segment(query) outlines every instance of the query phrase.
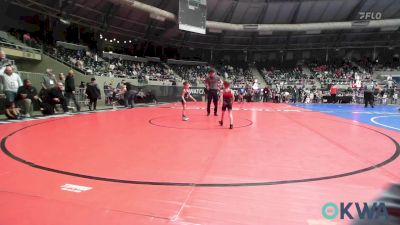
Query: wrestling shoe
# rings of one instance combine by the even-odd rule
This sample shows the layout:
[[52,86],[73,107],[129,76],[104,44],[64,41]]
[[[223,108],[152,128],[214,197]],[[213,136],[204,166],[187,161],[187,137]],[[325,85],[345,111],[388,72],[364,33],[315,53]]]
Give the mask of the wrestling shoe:
[[190,119],[188,117],[184,116],[182,116],[182,120],[184,121],[188,121]]
[[220,126],[223,126],[223,121],[219,121]]
[[233,129],[233,124],[230,124],[230,129]]

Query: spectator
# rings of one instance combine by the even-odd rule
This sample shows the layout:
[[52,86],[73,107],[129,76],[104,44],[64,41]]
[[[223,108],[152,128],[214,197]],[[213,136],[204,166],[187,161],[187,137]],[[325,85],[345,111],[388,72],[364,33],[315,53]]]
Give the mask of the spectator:
[[97,99],[100,99],[101,95],[101,93],[97,85],[96,80],[95,78],[91,78],[91,82],[87,85],[86,92],[86,94],[89,100],[89,111],[96,110],[97,104]]
[[64,74],[62,73],[60,73],[59,76],[59,82],[62,82],[65,86],[65,79],[66,79]]
[[336,103],[337,88],[335,84],[333,84],[330,89],[330,91],[331,99],[332,103]]
[[121,80],[121,82],[117,84],[116,88],[119,89],[120,89],[124,86],[125,86],[126,81],[124,80],[125,79]]
[[144,89],[139,89],[139,92],[137,94],[138,98],[143,99],[147,96],[145,94],[143,90]]
[[105,82],[103,87],[105,98],[105,102],[106,106],[108,104],[112,104],[113,91],[112,86],[112,82],[106,83],[108,82]]
[[55,109],[57,104],[61,105],[64,111],[64,113],[68,113],[69,109],[66,103],[65,97],[63,93],[64,89],[64,85],[61,82],[57,82],[54,87],[48,90],[46,94],[46,98],[45,98],[43,114],[49,114],[51,115],[55,113]]
[[158,101],[155,95],[152,90],[149,90],[147,94],[148,101],[149,103],[153,103],[157,104],[158,102]]
[[66,104],[68,107],[71,99],[73,100],[75,105],[78,112],[80,111],[80,106],[75,96],[75,86],[74,75],[74,71],[72,70],[71,69],[68,73],[68,74],[65,81],[65,90]]
[[43,89],[47,90],[55,87],[57,83],[56,78],[54,74],[52,69],[47,69],[46,72],[47,76],[44,76],[43,79],[42,85]]
[[[138,95],[138,93],[135,89],[134,91],[134,87],[131,83],[127,82],[126,85],[127,92],[126,93],[125,107],[135,108],[134,107],[136,95]],[[143,96],[142,97],[143,99]]]
[[18,108],[16,108],[16,106],[14,102],[9,102],[6,104],[5,115],[8,119],[21,119],[21,115]]
[[387,78],[387,82],[388,88],[391,88],[393,85],[393,79],[391,75],[388,75]]
[[19,87],[18,90],[17,95],[17,99],[20,105],[22,105],[22,110],[25,115],[23,116],[27,118],[28,118],[32,115],[33,111],[33,102],[39,99],[37,91],[35,87],[33,87],[31,81],[27,79],[26,78],[23,82],[23,86]]
[[268,87],[266,87],[268,86],[264,87],[263,92],[263,102],[268,102],[269,101],[269,97],[270,91]]
[[6,58],[6,54],[5,53],[3,50],[0,50],[0,68],[2,68],[10,64],[11,64],[10,60]]
[[4,93],[8,102],[14,102],[17,95],[18,88],[23,85],[21,79],[19,75],[13,72],[13,69],[11,65],[7,65],[5,68],[4,74],[0,74],[0,83],[3,88]]
[[29,33],[25,33],[23,36],[23,40],[24,44],[29,45],[27,46],[31,46],[31,37]]
[[397,91],[395,91],[392,98],[393,98],[392,104],[398,104],[398,95]]

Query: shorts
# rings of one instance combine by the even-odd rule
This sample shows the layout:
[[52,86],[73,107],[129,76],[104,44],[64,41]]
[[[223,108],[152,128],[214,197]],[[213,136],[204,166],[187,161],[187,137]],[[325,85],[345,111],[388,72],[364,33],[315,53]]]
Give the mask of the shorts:
[[222,111],[226,111],[227,108],[229,111],[232,110],[232,102],[228,102],[224,101],[222,105]]

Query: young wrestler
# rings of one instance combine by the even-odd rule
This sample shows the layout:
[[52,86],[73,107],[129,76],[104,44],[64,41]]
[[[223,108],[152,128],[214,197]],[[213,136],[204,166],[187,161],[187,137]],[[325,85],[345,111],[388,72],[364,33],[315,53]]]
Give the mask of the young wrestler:
[[182,107],[183,105],[182,114],[182,119],[183,121],[187,121],[189,118],[185,115],[186,105],[186,99],[190,98],[191,99],[196,102],[196,98],[195,100],[190,94],[189,89],[190,86],[188,82],[186,80],[183,84],[183,89],[181,97]]
[[232,105],[234,101],[234,91],[230,89],[230,83],[226,81],[223,82],[224,89],[222,90],[220,95],[222,99],[223,104],[222,107],[222,112],[221,121],[219,121],[219,123],[222,127],[223,125],[223,123],[224,115],[227,108],[229,112],[230,124],[230,129],[233,129],[233,120]]

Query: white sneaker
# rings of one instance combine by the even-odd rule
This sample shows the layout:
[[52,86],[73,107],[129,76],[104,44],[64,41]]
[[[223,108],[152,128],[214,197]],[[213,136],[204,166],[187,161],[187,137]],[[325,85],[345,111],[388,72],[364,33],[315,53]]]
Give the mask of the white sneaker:
[[30,118],[32,116],[29,114],[25,114],[24,117],[26,118]]
[[183,121],[188,121],[190,119],[188,117],[184,116],[182,118]]

